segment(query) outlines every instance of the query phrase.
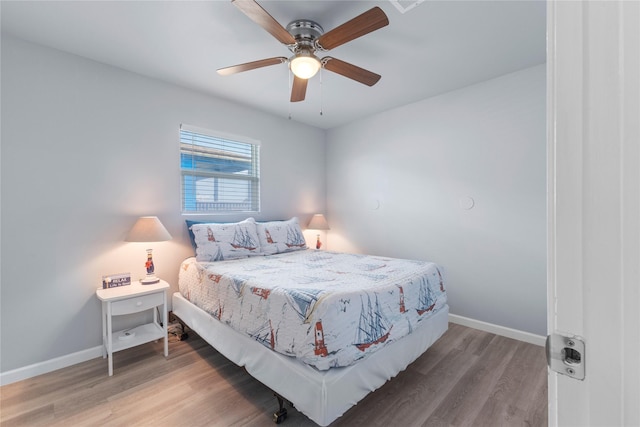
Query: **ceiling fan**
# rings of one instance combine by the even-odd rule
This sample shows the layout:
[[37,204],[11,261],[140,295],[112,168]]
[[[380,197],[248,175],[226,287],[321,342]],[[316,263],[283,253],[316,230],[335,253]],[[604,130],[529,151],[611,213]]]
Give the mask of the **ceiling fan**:
[[290,102],[303,101],[305,97],[308,79],[312,77],[322,68],[372,87],[382,77],[375,73],[338,59],[328,56],[319,59],[315,54],[320,51],[327,51],[388,25],[389,21],[385,13],[379,7],[375,7],[363,13],[326,33],[319,24],[311,20],[301,19],[296,20],[287,25],[286,29],[280,24],[254,0],[232,0],[233,4],[248,17],[263,28],[289,49],[294,54],[290,58],[284,57],[276,57],[245,63],[223,68],[216,70],[221,75],[229,75],[268,66],[287,63],[294,75]]

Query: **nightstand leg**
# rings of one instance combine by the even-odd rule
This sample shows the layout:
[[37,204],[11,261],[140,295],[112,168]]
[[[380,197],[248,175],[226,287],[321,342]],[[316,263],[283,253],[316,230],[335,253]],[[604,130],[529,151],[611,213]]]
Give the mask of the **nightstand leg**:
[[106,345],[107,339],[106,324],[106,303],[102,301],[101,305],[102,315],[102,353],[103,359],[107,357]]
[[163,309],[163,319],[162,319],[164,334],[164,356],[168,358],[168,320],[167,311],[168,313],[167,306],[167,291],[163,292],[163,302],[164,300]]
[[113,347],[112,326],[112,322],[111,303],[107,302],[107,343],[108,365],[108,372],[109,376],[113,376]]

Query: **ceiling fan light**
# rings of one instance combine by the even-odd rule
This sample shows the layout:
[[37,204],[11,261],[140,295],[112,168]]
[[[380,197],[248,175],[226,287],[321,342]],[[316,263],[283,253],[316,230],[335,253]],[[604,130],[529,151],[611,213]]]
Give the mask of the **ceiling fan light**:
[[315,55],[308,53],[300,53],[293,57],[290,62],[290,68],[294,75],[302,79],[308,79],[312,77],[320,70],[321,64],[319,60]]

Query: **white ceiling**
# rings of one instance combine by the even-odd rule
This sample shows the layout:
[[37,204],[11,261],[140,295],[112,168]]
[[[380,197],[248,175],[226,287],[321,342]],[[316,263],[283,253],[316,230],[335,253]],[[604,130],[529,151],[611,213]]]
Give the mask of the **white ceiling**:
[[227,0],[207,1],[2,1],[0,5],[3,33],[223,98],[324,129],[328,129],[363,117],[545,62],[546,4],[544,0],[481,1],[427,0],[403,14],[390,1],[257,1],[284,26],[294,19],[304,18],[316,21],[328,31],[374,6],[380,6],[390,19],[388,26],[332,50],[329,55],[383,75],[377,85],[368,87],[326,70],[309,81],[306,100],[298,103],[289,103],[289,73],[285,63],[224,77],[215,72],[218,68],[276,56],[290,56],[289,51],[269,34],[250,20]]

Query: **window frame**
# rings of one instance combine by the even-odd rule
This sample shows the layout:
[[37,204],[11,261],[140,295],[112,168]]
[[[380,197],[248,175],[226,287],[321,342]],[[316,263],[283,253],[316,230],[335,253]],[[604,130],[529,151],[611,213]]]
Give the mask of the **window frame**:
[[[224,215],[242,213],[260,213],[261,207],[260,148],[261,142],[245,136],[240,136],[185,124],[181,124],[179,130],[179,136],[178,140],[179,148],[180,176],[180,199],[182,215]],[[189,150],[189,146],[195,145],[183,142],[183,131],[218,141],[250,145],[251,157],[248,174],[227,173],[195,167],[185,168],[183,155],[192,155],[192,165],[196,164],[196,157],[198,152],[206,154],[200,157],[215,157],[210,154],[218,149],[202,146],[201,150]],[[201,179],[212,178],[251,182],[251,187],[248,191],[249,201],[244,203],[247,207],[235,209],[229,207],[235,204],[244,204],[240,202],[227,202],[223,201],[197,202],[197,190],[194,186],[199,177]],[[185,181],[189,176],[193,179],[192,189],[188,190],[189,184]],[[231,158],[240,154],[231,150],[226,154]],[[205,206],[208,202],[211,206],[207,208],[198,208],[199,203]],[[217,204],[227,207],[221,208],[213,208]],[[189,208],[189,204],[194,204],[194,208]],[[224,156],[224,152],[219,155]]]

